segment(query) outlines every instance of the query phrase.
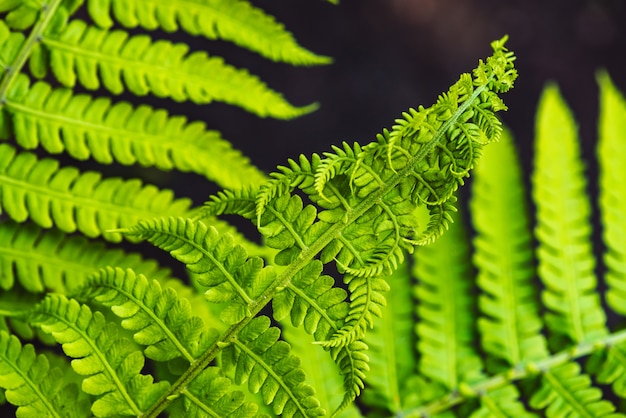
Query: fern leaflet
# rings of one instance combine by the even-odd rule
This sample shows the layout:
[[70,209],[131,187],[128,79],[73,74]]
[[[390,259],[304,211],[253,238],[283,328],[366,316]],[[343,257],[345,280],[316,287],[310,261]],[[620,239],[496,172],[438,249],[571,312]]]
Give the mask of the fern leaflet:
[[[237,69],[224,63],[223,59],[216,57],[211,58],[204,52],[194,52],[188,55],[188,47],[184,44],[174,44],[165,40],[153,41],[146,35],[129,36],[127,32],[115,30],[111,32],[90,26],[79,20],[74,20],[57,33],[49,31],[42,40],[50,55],[50,68],[59,81],[66,87],[73,87],[78,80],[88,90],[98,89],[101,85],[117,96],[127,90],[139,96],[151,94],[157,97],[167,97],[177,101],[190,100],[195,103],[204,104],[215,100],[239,106],[260,116],[288,119],[310,112],[316,108],[315,104],[299,108],[293,107],[278,93],[272,90],[263,82],[243,69]],[[40,74],[46,69],[36,69]]]
[[144,260],[139,254],[121,251],[121,249],[109,249],[102,242],[91,241],[79,236],[69,236],[56,229],[44,230],[31,223],[19,224],[8,220],[0,224],[0,283],[0,287],[7,290],[13,287],[17,280],[28,292],[41,292],[45,290],[61,293],[65,291],[72,292],[83,285],[96,269],[111,266],[131,268],[136,272],[145,274],[155,279],[165,281],[171,277],[168,270],[160,268],[154,260]]
[[[65,151],[74,158],[84,160],[90,157],[100,163],[109,164],[114,161],[126,165],[138,163],[144,166],[155,166],[162,170],[176,169],[198,173],[225,187],[239,187],[262,182],[266,177],[246,159],[216,132],[206,130],[204,124],[198,122],[188,123],[184,117],[176,116],[170,117],[165,110],[155,110],[145,105],[134,108],[127,102],[112,103],[108,98],[92,98],[86,95],[73,95],[69,89],[52,89],[46,82],[38,82],[30,86],[26,76],[20,74],[8,92],[4,105],[5,117],[10,117],[12,134],[23,148],[32,149],[41,144],[46,151],[55,154]],[[220,159],[211,158],[216,153],[220,153]]]
[[153,217],[165,214],[180,215],[188,213],[189,200],[185,199],[173,200],[171,191],[161,191],[153,186],[142,186],[139,180],[124,181],[118,178],[102,179],[100,174],[93,172],[80,173],[77,169],[69,167],[60,168],[57,161],[49,159],[38,160],[34,154],[23,152],[19,153],[12,147],[4,143],[0,147],[0,209],[18,223],[30,219],[46,229],[55,226],[66,233],[78,230],[90,238],[100,236],[113,241],[121,241],[121,236],[108,230],[134,224],[140,219]]
[[6,398],[12,404],[18,406],[16,416],[26,418],[54,417],[59,418],[76,418],[89,416],[89,401],[83,392],[79,391],[75,384],[64,384],[62,372],[57,368],[51,368],[47,357],[43,355],[37,355],[32,345],[22,346],[18,338],[0,329],[0,387],[4,389]]
[[93,299],[97,302],[111,308],[114,314],[123,319],[121,323],[122,327],[132,331],[136,342],[146,346],[145,353],[146,357],[158,361],[165,361],[181,356],[191,364],[195,361],[213,340],[204,330],[205,326],[202,319],[191,314],[191,307],[187,299],[179,298],[173,288],[169,287],[163,289],[158,281],[154,280],[149,281],[144,275],[137,275],[131,270],[115,269],[108,267],[90,279],[85,285],[83,290],[78,292],[80,299]]
[[[575,124],[571,114],[555,86],[548,86],[544,92],[539,105],[537,124],[535,171],[533,175],[534,198],[537,203],[538,217],[537,237],[540,243],[538,251],[539,273],[546,286],[542,299],[549,310],[546,316],[546,325],[554,334],[564,336],[577,343],[606,334],[605,318],[596,289],[596,279],[593,272],[594,262],[590,241],[591,227],[589,223],[590,205],[585,195],[585,182],[580,161]],[[558,142],[553,140],[560,137]]]
[[534,281],[534,271],[531,234],[519,164],[516,159],[511,137],[505,133],[500,142],[486,149],[476,169],[471,203],[473,224],[478,232],[474,242],[475,249],[474,262],[479,271],[477,284],[484,291],[479,298],[479,306],[483,315],[478,321],[478,327],[481,332],[482,345],[492,358],[506,361],[504,368],[519,365],[524,361],[541,359],[548,355],[546,341],[540,333],[542,326]]
[[118,336],[118,331],[114,324],[106,321],[101,313],[92,311],[86,306],[60,295],[50,294],[29,316],[30,322],[49,333],[61,344],[66,355],[75,358],[71,365],[78,374],[86,376],[82,384],[82,390],[87,393],[99,397],[91,406],[91,412],[96,416],[110,416],[115,414],[139,416],[169,388],[167,382],[153,383],[152,376],[140,374],[144,364],[144,358],[140,351],[135,351],[132,344],[127,340]]
[[99,26],[106,28],[113,26],[113,17],[125,27],[132,28],[139,26],[149,30],[160,28],[166,31],[171,32],[181,29],[193,35],[201,34],[209,39],[221,39],[232,42],[244,48],[252,50],[270,59],[298,65],[307,65],[324,64],[330,62],[330,58],[317,55],[299,46],[293,37],[281,24],[258,8],[243,0],[211,0],[207,1],[195,0],[173,1],[155,0],[88,0],[87,4],[90,15]]

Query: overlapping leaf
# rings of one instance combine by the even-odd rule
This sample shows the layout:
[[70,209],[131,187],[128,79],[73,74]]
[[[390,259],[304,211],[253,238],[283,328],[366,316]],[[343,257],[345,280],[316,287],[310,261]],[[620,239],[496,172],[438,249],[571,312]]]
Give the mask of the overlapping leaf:
[[62,417],[75,418],[90,416],[88,398],[73,384],[63,383],[63,372],[57,368],[51,368],[46,356],[36,353],[33,346],[29,344],[23,347],[18,338],[0,329],[0,387],[5,390],[4,395],[7,401],[17,407],[16,416],[24,418]]
[[229,306],[222,311],[221,317],[227,324],[236,323],[251,315],[250,306],[263,292],[275,278],[276,273],[272,267],[264,267],[261,257],[248,257],[246,250],[240,245],[236,244],[231,234],[221,234],[212,226],[208,227],[203,223],[181,218],[161,218],[148,221],[141,221],[138,225],[123,231],[127,235],[140,237],[146,239],[156,246],[170,253],[176,259],[186,264],[187,268],[194,273],[198,284],[209,288],[205,294],[207,300],[218,303],[229,302]]
[[255,393],[260,392],[265,402],[271,405],[275,414],[287,417],[301,416],[306,417],[324,416],[324,412],[314,394],[313,388],[304,382],[305,376],[300,366],[300,359],[291,353],[289,344],[278,340],[280,333],[278,328],[270,327],[270,321],[267,317],[259,316],[250,321],[231,344],[223,350],[221,358],[226,369],[232,369],[235,383],[240,384],[247,383],[249,390]]
[[62,347],[67,356],[73,358],[72,367],[78,374],[86,376],[82,384],[82,390],[99,398],[92,404],[91,411],[95,416],[129,415],[138,416],[156,401],[168,388],[167,382],[153,383],[153,376],[140,374],[145,360],[141,352],[135,350],[131,342],[118,336],[117,327],[112,323],[107,323],[101,313],[91,311],[87,306],[57,294],[50,294],[29,316],[30,322],[51,334]]
[[83,290],[78,293],[81,299],[93,300],[111,308],[114,314],[123,319],[121,323],[122,327],[132,331],[136,342],[146,346],[145,353],[146,357],[158,361],[165,361],[180,357],[192,364],[215,339],[217,331],[213,330],[210,334],[206,332],[206,326],[201,318],[192,315],[190,303],[185,299],[178,297],[177,292],[170,287],[163,288],[157,280],[149,280],[143,275],[134,273],[133,270],[107,267],[86,282]]
[[539,274],[547,289],[543,293],[543,301],[548,309],[546,324],[552,333],[565,336],[575,343],[582,342],[606,334],[606,318],[596,291],[596,278],[594,274],[594,261],[591,244],[590,204],[585,192],[586,183],[580,158],[575,122],[556,86],[548,86],[544,91],[539,105],[537,121],[535,168],[533,176],[533,196],[537,206],[537,223],[536,235],[540,244],[538,250]]
[[574,362],[569,362],[544,372],[541,379],[541,386],[532,396],[530,400],[530,406],[539,409],[545,409],[545,415],[549,418],[567,416],[608,417],[613,418],[624,417],[624,414],[614,413],[615,407],[610,401],[602,399],[602,390],[591,385],[591,378],[585,374],[581,374],[579,365]]
[[535,273],[530,224],[520,169],[509,134],[502,136],[501,142],[485,149],[482,159],[476,168],[471,205],[473,223],[478,232],[474,240],[474,262],[478,270],[477,284],[483,291],[479,298],[479,306],[483,315],[478,321],[478,327],[481,332],[482,345],[492,358],[506,361],[504,368],[519,366],[520,362],[539,359],[548,355],[545,337],[541,334],[542,322],[539,315],[538,297],[534,280]]
[[482,363],[472,344],[474,334],[472,321],[474,308],[471,293],[472,286],[468,244],[458,217],[455,224],[434,244],[420,248],[416,251],[415,275],[419,282],[414,292],[418,302],[417,306],[418,322],[416,329],[418,340],[417,347],[420,354],[419,369],[423,375],[443,385],[450,390],[457,390],[462,382],[473,382],[482,377]]

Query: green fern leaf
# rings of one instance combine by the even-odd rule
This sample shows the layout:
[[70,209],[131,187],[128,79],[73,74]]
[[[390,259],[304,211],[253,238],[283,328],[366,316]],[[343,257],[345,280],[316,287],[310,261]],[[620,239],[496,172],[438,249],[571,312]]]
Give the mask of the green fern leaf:
[[623,245],[623,239],[626,234],[626,226],[625,220],[626,203],[623,188],[623,166],[622,162],[626,156],[623,144],[623,139],[626,134],[626,102],[623,96],[617,89],[607,73],[603,72],[598,75],[598,83],[600,87],[599,135],[598,152],[600,171],[600,194],[599,199],[603,226],[603,238],[607,247],[604,258],[607,269],[605,279],[608,286],[606,297],[609,307],[621,315],[626,315],[626,250]]
[[59,34],[49,33],[41,40],[50,53],[50,67],[59,81],[66,87],[73,87],[77,80],[87,89],[95,90],[103,86],[114,94],[122,94],[126,89],[135,94],[141,96],[151,93],[157,97],[169,97],[176,101],[190,100],[195,103],[204,104],[215,100],[239,106],[257,115],[283,119],[293,118],[316,109],[316,104],[299,108],[293,107],[278,93],[270,89],[257,77],[242,69],[237,69],[224,63],[223,59],[217,57],[209,58],[205,52],[188,53],[188,47],[184,44],[176,44],[163,40],[153,42],[148,36],[142,35],[129,36],[127,32],[117,30],[110,32],[90,26],[79,20],[73,20]]
[[548,355],[546,341],[540,332],[542,327],[535,290],[532,239],[520,169],[509,133],[501,136],[501,142],[485,149],[482,159],[475,169],[475,178],[472,189],[471,212],[474,225],[478,233],[474,240],[474,262],[479,272],[477,283],[484,293],[479,297],[479,306],[483,316],[477,321],[481,333],[482,345],[492,358],[505,360],[507,367],[516,366],[525,361],[541,359]]
[[470,416],[472,418],[491,418],[493,417],[504,418],[508,417],[513,418],[533,418],[538,416],[526,410],[523,403],[519,399],[519,392],[513,384],[510,384],[491,391],[487,394],[480,397],[480,408],[473,412]]
[[[378,141],[354,151],[359,158],[328,175],[320,186],[315,176],[322,159],[315,154],[310,160],[302,156],[298,162],[292,160],[259,189],[255,199],[257,223],[268,247],[278,250],[272,280],[258,287],[264,289],[259,298],[246,301],[242,294],[236,296],[242,303],[236,312],[226,312],[230,320],[238,318],[202,358],[198,365],[184,373],[176,383],[167,399],[162,399],[150,413],[158,413],[166,407],[171,396],[178,396],[185,387],[185,382],[197,375],[199,368],[208,366],[223,346],[238,338],[241,331],[275,296],[286,288],[297,274],[319,256],[323,264],[334,260],[339,270],[357,277],[378,277],[379,272],[392,270],[403,260],[403,250],[412,250],[420,241],[414,212],[418,206],[440,205],[453,199],[451,193],[461,184],[478,157],[480,147],[486,142],[498,139],[502,128],[494,112],[505,109],[497,95],[510,89],[517,75],[513,65],[514,55],[506,50],[503,39],[492,43],[494,55],[478,65],[473,77],[465,74],[432,108],[408,112],[392,131],[378,136]],[[339,410],[347,406],[363,390],[365,374],[368,369],[367,345],[356,339],[344,347],[331,347],[330,352],[344,377],[345,396]],[[236,210],[232,194],[209,204],[209,211]],[[197,254],[197,246],[188,238],[183,244],[171,245],[172,249],[185,248],[181,253]],[[232,299],[229,293],[234,288],[230,283],[214,291]],[[242,212],[250,213],[250,199],[242,199]],[[303,203],[301,195],[306,195],[311,203]],[[379,304],[370,304],[373,315]],[[197,263],[195,254],[189,262]],[[295,187],[302,191],[295,194]]]
[[398,415],[406,405],[402,402],[408,395],[405,391],[407,387],[407,383],[417,367],[414,354],[414,349],[416,342],[414,336],[414,321],[413,317],[414,303],[412,296],[412,283],[407,266],[403,265],[390,276],[386,278],[391,290],[388,295],[389,303],[381,308],[383,316],[375,319],[373,328],[364,336],[364,342],[370,347],[370,370],[367,381],[368,386],[363,395],[363,401],[366,406],[384,411],[385,416],[392,414]]
[[[286,342],[290,344],[294,352],[298,353],[302,360],[301,366],[306,375],[306,381],[316,389],[316,398],[319,400],[322,407],[330,408],[339,405],[342,400],[342,383],[337,366],[331,359],[325,351],[313,345],[315,340],[302,328],[297,328],[286,322],[281,322],[282,335]],[[351,404],[338,414],[336,418],[362,418],[361,414],[354,404]]]
[[6,144],[0,144],[0,209],[17,222],[23,222],[29,218],[42,227],[47,228],[54,226],[65,232],[80,231],[88,237],[102,236],[110,241],[121,241],[121,234],[106,231],[136,223],[139,219],[150,218],[164,214],[179,215],[188,213],[189,200],[185,199],[173,200],[171,191],[161,191],[153,186],[142,186],[139,180],[124,181],[118,178],[102,179],[100,174],[93,172],[80,173],[74,168],[68,167],[60,168],[57,161],[49,159],[38,160],[34,154],[23,152],[18,154],[15,149]]
[[176,259],[186,264],[187,268],[195,274],[196,281],[201,285],[209,288],[204,295],[212,302],[228,302],[229,306],[222,311],[221,319],[228,324],[236,323],[251,315],[249,307],[275,278],[276,272],[270,267],[263,267],[263,260],[259,257],[248,258],[246,250],[240,245],[236,244],[230,234],[221,235],[213,226],[207,227],[201,222],[194,222],[180,218],[162,218],[149,221],[142,221],[134,227],[122,231],[127,235],[140,237],[147,240],[156,246],[170,253]]
[[82,384],[82,390],[87,393],[99,397],[92,405],[91,410],[95,416],[130,415],[139,416],[163,394],[169,386],[167,382],[153,383],[151,376],[139,374],[144,365],[144,358],[140,351],[135,351],[131,342],[117,336],[117,329],[113,323],[107,323],[102,314],[90,310],[87,306],[57,294],[51,294],[28,316],[31,323],[49,333],[61,344],[66,355],[73,358],[72,367],[78,374],[86,376]]
[[89,0],[87,4],[90,15],[99,26],[109,29],[113,24],[113,18],[124,26],[130,28],[140,26],[148,30],[161,29],[171,32],[181,29],[193,35],[202,35],[209,39],[220,39],[232,42],[244,48],[252,50],[270,59],[298,65],[313,65],[330,63],[330,58],[317,55],[299,46],[291,34],[271,16],[246,1],[240,0],[189,0],[179,1],[145,0],[126,1],[122,0]]
[[602,399],[602,391],[598,388],[592,387],[590,376],[580,373],[580,366],[572,361],[543,372],[541,380],[541,388],[533,394],[529,402],[531,407],[538,409],[545,409],[545,414],[548,418],[568,416],[622,418],[626,415],[615,413],[615,406],[610,402]]
[[613,344],[591,356],[587,364],[587,368],[590,373],[594,374],[597,382],[601,384],[611,385],[614,393],[621,398],[626,398],[626,344],[623,342],[617,344]]
[[222,360],[225,368],[233,370],[235,383],[240,384],[247,382],[249,390],[254,393],[260,392],[266,404],[271,404],[275,414],[287,417],[301,416],[306,417],[324,416],[324,410],[320,408],[319,402],[314,396],[314,391],[312,387],[304,383],[305,377],[304,373],[300,367],[300,359],[291,353],[289,344],[278,340],[280,333],[279,328],[271,327],[269,318],[262,316],[254,318],[241,332],[222,353]]
[[[245,400],[245,394],[241,391],[235,390],[231,390],[231,384],[230,380],[222,375],[220,369],[216,367],[209,367],[202,372],[189,386],[184,395],[179,401],[183,405],[179,415],[172,416],[183,416],[189,418],[203,418],[208,416],[230,418],[248,418],[257,417],[258,406],[251,402]],[[173,407],[178,406],[174,403]]]
[[[144,166],[155,166],[162,170],[176,169],[201,174],[223,187],[236,188],[249,184],[257,184],[265,180],[265,176],[215,131],[208,131],[201,122],[188,123],[184,117],[176,116],[170,117],[165,110],[156,110],[144,105],[134,108],[127,102],[112,103],[108,98],[92,98],[86,95],[73,95],[69,89],[52,89],[47,83],[38,82],[30,86],[27,76],[21,75],[16,78],[7,94],[4,108],[11,121],[12,133],[19,145],[30,150],[41,144],[46,151],[55,154],[65,151],[74,158],[84,160],[90,157],[103,164],[117,162],[126,165],[138,163]],[[221,155],[219,159],[212,157],[217,154]]]
[[539,273],[546,287],[542,297],[549,311],[546,315],[546,325],[555,335],[564,335],[575,343],[583,342],[606,334],[605,317],[596,288],[596,279],[594,275],[594,260],[591,247],[590,204],[585,192],[585,180],[579,154],[575,121],[555,85],[549,85],[545,90],[540,101],[537,118],[536,148],[533,196],[538,210],[536,235],[540,243],[538,251]]
[[348,310],[347,304],[345,303],[346,293],[343,289],[336,287],[334,279],[328,275],[322,275],[323,264],[318,261],[314,260],[298,272],[287,286],[273,297],[272,306],[275,320],[282,321],[289,315],[292,326],[297,327],[303,326],[306,332],[315,337],[318,343],[338,331],[340,322],[346,317]]
[[102,242],[91,241],[79,236],[69,236],[56,229],[44,230],[31,223],[20,224],[10,221],[0,222],[0,287],[6,290],[11,289],[17,280],[26,291],[35,292],[42,292],[46,290],[60,293],[65,292],[72,292],[84,284],[87,279],[96,269],[108,266],[117,266],[131,268],[135,271],[163,281],[171,278],[169,270],[161,269],[154,260],[144,260],[139,254],[121,251],[121,249],[108,249]]
[[13,0],[0,2],[0,12],[7,13],[3,20],[11,29],[24,30],[30,28],[35,22],[39,16],[41,5],[35,1]]
[[[107,267],[91,278],[77,294],[79,299],[93,300],[110,308],[114,314],[123,319],[121,323],[122,327],[131,331],[137,343],[147,346],[144,352],[146,357],[158,361],[166,361],[180,356],[192,364],[216,338],[215,334],[212,338],[205,331],[205,326],[201,318],[191,315],[191,306],[187,300],[178,297],[176,292],[170,287],[163,289],[157,280],[149,280],[143,275],[138,275],[130,269],[113,268]],[[213,330],[212,334],[218,333]]]
[[474,307],[471,297],[471,269],[469,257],[469,250],[462,226],[458,217],[448,232],[432,245],[419,248],[415,256],[415,276],[419,280],[415,292],[418,302],[418,324],[416,328],[418,339],[418,350],[420,354],[419,369],[423,375],[443,385],[450,390],[457,390],[462,382],[472,382],[482,377],[482,366],[480,358],[472,346],[473,336],[472,320]]
[[0,388],[5,389],[6,400],[17,407],[16,416],[22,418],[63,417],[74,418],[90,416],[89,411],[89,402],[86,396],[80,392],[75,384],[63,384],[63,374],[59,369],[50,367],[47,357],[43,355],[37,355],[32,345],[22,346],[18,338],[9,334],[4,331],[0,331]]

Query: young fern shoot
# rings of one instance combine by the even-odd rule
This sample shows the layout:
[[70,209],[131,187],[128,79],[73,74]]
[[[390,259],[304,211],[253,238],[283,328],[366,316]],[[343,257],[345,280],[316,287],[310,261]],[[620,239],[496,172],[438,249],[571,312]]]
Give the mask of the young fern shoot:
[[[343,375],[345,396],[337,411],[345,407],[361,393],[368,368],[364,336],[385,303],[384,292],[389,288],[384,278],[403,262],[403,252],[433,241],[444,232],[454,210],[454,192],[469,174],[483,145],[499,138],[502,128],[495,112],[507,109],[498,95],[509,90],[517,76],[514,64],[515,56],[505,48],[506,37],[492,43],[493,55],[478,64],[472,75],[465,74],[429,108],[420,107],[404,113],[392,128],[377,136],[377,141],[364,146],[344,144],[327,153],[291,160],[259,188],[221,192],[206,203],[203,214],[193,219],[167,218],[140,222],[137,226],[123,230],[126,235],[147,240],[170,253],[197,274],[209,300],[225,304],[220,318],[231,326],[220,334],[143,415],[156,416],[178,398],[186,396],[187,387],[219,356],[225,368],[234,367],[234,379],[237,384],[247,383],[251,393],[261,392],[264,402],[272,406],[274,413],[286,416],[319,416],[325,413],[313,396],[312,388],[306,385],[297,361],[289,361],[292,367],[277,366],[275,352],[283,359],[293,357],[279,339],[280,332],[259,312],[271,302],[275,320],[290,319],[294,326],[302,327],[321,345],[326,348]],[[261,258],[248,256],[245,250],[228,236],[205,224],[202,218],[234,213],[256,222],[267,246],[277,251],[272,264],[266,266]],[[348,294],[323,272],[324,265],[334,261],[347,286]],[[417,224],[416,210],[421,206],[428,209],[431,218],[424,228]]]

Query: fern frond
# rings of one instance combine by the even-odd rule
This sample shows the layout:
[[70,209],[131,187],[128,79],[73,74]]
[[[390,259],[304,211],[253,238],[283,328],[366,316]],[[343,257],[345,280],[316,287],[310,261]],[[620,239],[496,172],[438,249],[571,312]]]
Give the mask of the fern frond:
[[[131,331],[136,342],[147,347],[144,351],[146,357],[158,361],[165,361],[180,357],[192,364],[215,339],[215,335],[211,338],[205,330],[205,325],[201,318],[192,315],[190,303],[185,299],[179,297],[171,287],[163,288],[157,280],[148,280],[143,274],[135,274],[134,270],[108,267],[88,280],[76,294],[78,300],[93,300],[110,308],[115,315],[123,319],[121,323],[122,327]],[[212,329],[214,335],[218,332]]]
[[23,222],[29,218],[44,228],[55,226],[66,233],[78,230],[89,237],[101,236],[112,241],[121,241],[121,235],[110,230],[134,224],[140,219],[151,218],[165,214],[176,215],[187,214],[190,201],[186,199],[173,200],[172,192],[167,190],[161,191],[153,186],[143,186],[139,180],[130,180],[124,181],[118,178],[102,179],[100,174],[93,172],[80,173],[77,169],[70,167],[59,168],[59,164],[56,160],[45,159],[38,160],[34,154],[23,152],[18,153],[14,148],[6,144],[0,144],[0,210],[18,222]]
[[3,20],[10,28],[18,30],[24,30],[30,28],[35,22],[39,16],[40,10],[40,6],[38,2],[24,1],[16,0],[18,1],[6,1],[0,4],[0,13],[8,13],[3,18]]
[[365,382],[366,373],[370,370],[369,363],[369,358],[366,353],[368,346],[363,341],[356,340],[343,347],[334,347],[330,348],[331,356],[340,369],[340,373],[344,376],[344,397],[342,403],[337,407],[332,416],[335,417],[349,406],[360,394],[365,387]]
[[17,407],[16,416],[37,418],[44,417],[70,418],[89,417],[89,402],[84,393],[80,392],[75,384],[68,384],[63,382],[63,373],[57,368],[51,368],[47,357],[41,354],[37,355],[33,346],[29,344],[23,347],[18,338],[0,329],[0,388],[5,390],[4,394],[7,401]]
[[548,418],[565,416],[608,417],[615,418],[621,417],[625,415],[613,413],[616,407],[610,402],[602,399],[602,390],[592,386],[590,376],[580,373],[580,366],[574,362],[569,362],[559,366],[543,372],[541,378],[541,388],[532,395],[529,403],[531,407],[538,409],[545,409],[545,414]]
[[596,288],[596,278],[594,274],[594,261],[591,245],[590,204],[585,192],[586,183],[580,158],[575,122],[556,86],[550,84],[544,91],[539,104],[536,126],[536,146],[533,197],[537,206],[537,225],[536,234],[539,241],[538,255],[539,263],[539,274],[546,287],[542,297],[549,311],[546,315],[546,325],[554,334],[567,336],[574,343],[582,342],[606,334],[605,317]]
[[270,319],[261,315],[251,320],[242,330],[229,346],[224,349],[221,357],[226,370],[232,369],[234,374],[234,380],[238,385],[247,382],[249,390],[254,393],[260,392],[265,402],[271,405],[275,414],[287,417],[301,416],[306,417],[324,416],[325,412],[320,407],[319,402],[314,396],[314,391],[312,387],[304,383],[305,377],[304,373],[300,367],[300,359],[291,353],[290,345],[282,341],[278,341],[280,330],[275,327],[270,327]]
[[[342,383],[337,366],[328,355],[325,351],[313,344],[315,340],[302,328],[297,328],[283,321],[281,324],[283,338],[302,359],[301,366],[306,375],[306,381],[316,389],[316,398],[319,400],[322,407],[329,408],[337,406],[342,400]],[[339,418],[362,418],[361,414],[354,404],[351,404],[336,417]]]
[[480,397],[480,407],[469,416],[472,418],[484,418],[499,417],[504,418],[508,417],[513,418],[534,418],[539,416],[526,410],[524,405],[519,398],[520,395],[518,389],[513,384],[509,384],[494,390]]
[[591,357],[587,364],[587,368],[588,372],[594,375],[597,382],[606,385],[611,385],[614,393],[621,398],[626,398],[626,343],[622,342],[616,344],[612,344]]
[[128,415],[139,416],[166,391],[169,386],[167,382],[153,383],[152,376],[140,374],[144,364],[144,357],[139,351],[135,351],[131,342],[117,336],[117,329],[112,322],[107,323],[101,313],[92,311],[85,305],[81,305],[76,301],[57,294],[50,294],[28,317],[32,324],[51,334],[62,347],[66,355],[73,358],[72,367],[77,373],[87,377],[83,380],[82,387],[83,392],[99,397],[91,406],[91,411],[95,416]]
[[374,327],[374,317],[382,317],[382,312],[386,302],[383,292],[389,292],[389,285],[384,278],[371,277],[367,278],[357,277],[353,277],[346,275],[343,280],[348,286],[350,297],[349,309],[346,316],[343,318],[344,324],[329,340],[316,342],[325,347],[329,347],[344,346],[353,341],[363,338],[367,330]]
[[414,301],[412,295],[413,284],[406,263],[385,279],[391,289],[387,296],[388,302],[386,306],[381,307],[382,317],[374,319],[374,327],[364,336],[364,341],[369,347],[371,353],[370,360],[370,370],[367,381],[367,387],[363,395],[363,401],[366,406],[384,411],[384,416],[397,415],[405,408],[404,400],[410,395],[406,391],[408,381],[417,368],[414,352],[415,345],[413,312],[414,308]]
[[84,284],[86,280],[95,270],[109,266],[116,266],[130,268],[137,272],[162,281],[171,278],[170,271],[162,268],[153,260],[144,260],[140,254],[128,252],[118,249],[109,249],[101,242],[91,241],[79,236],[69,236],[56,229],[44,230],[31,223],[19,224],[8,220],[0,223],[0,287],[6,290],[11,289],[17,280],[25,290],[32,292],[41,292],[45,290],[59,293],[72,292]]
[[[187,381],[197,375],[199,367],[207,367],[225,345],[229,345],[265,306],[291,283],[296,274],[318,258],[324,264],[335,260],[339,270],[361,272],[357,277],[365,277],[379,271],[378,266],[393,270],[400,261],[401,250],[411,250],[415,244],[417,228],[415,209],[438,200],[429,194],[434,185],[441,185],[440,198],[460,184],[478,156],[477,149],[485,142],[498,139],[501,128],[494,112],[504,109],[496,94],[510,90],[517,75],[513,64],[515,56],[505,49],[504,40],[493,42],[494,55],[480,63],[473,76],[463,76],[450,90],[457,103],[456,110],[451,111],[448,102],[416,113],[427,119],[427,124],[416,115],[406,122],[413,125],[413,131],[393,134],[395,141],[390,162],[388,136],[379,136],[379,141],[363,147],[354,166],[347,165],[334,173],[323,185],[323,197],[316,191],[315,172],[322,158],[314,155],[310,160],[302,156],[298,162],[292,160],[259,189],[256,201],[257,224],[268,246],[279,251],[274,260],[280,267],[275,268],[270,282],[264,282],[262,297],[250,301],[240,312],[238,322],[231,325],[195,367],[184,373],[175,383],[167,398],[162,398],[150,412],[152,417],[167,406],[172,396],[179,396]],[[345,347],[334,347],[329,350],[344,377],[345,396],[340,409],[346,406],[361,392],[368,367],[367,345],[356,339]],[[436,167],[443,167],[447,177],[444,184],[439,184]],[[462,370],[468,375],[476,371],[475,364],[469,364],[470,370]],[[301,195],[306,195],[311,203],[303,202]],[[241,203],[248,212],[249,201]],[[371,181],[373,173],[381,180]],[[297,194],[291,194],[297,186],[300,190]],[[393,131],[405,129],[399,125]]]
[[229,306],[222,311],[221,317],[224,322],[231,324],[250,316],[250,306],[275,278],[276,273],[271,266],[263,267],[263,260],[259,257],[248,258],[246,250],[240,245],[236,244],[230,234],[220,234],[214,227],[182,218],[160,218],[147,221],[141,221],[136,226],[122,231],[127,235],[140,237],[147,240],[156,246],[170,253],[176,259],[186,264],[187,268],[195,274],[196,281],[201,285],[210,289],[204,294],[208,300],[214,302],[228,302]]
[[319,344],[319,340],[323,340],[338,331],[339,325],[346,316],[349,307],[345,301],[346,293],[342,288],[336,287],[334,279],[328,275],[322,275],[323,264],[315,259],[299,271],[285,288],[276,294],[272,300],[273,315],[276,320],[282,321],[289,317],[292,326],[297,327],[303,326],[307,333],[314,336]]
[[[189,171],[202,175],[224,187],[237,188],[250,184],[258,184],[265,180],[265,176],[216,132],[207,130],[202,122],[188,123],[185,117],[179,116],[170,117],[165,110],[157,110],[145,105],[134,108],[127,102],[112,103],[108,98],[93,98],[84,94],[74,95],[67,89],[53,89],[46,82],[36,82],[31,87],[27,76],[19,74],[7,94],[4,108],[11,121],[12,133],[20,146],[27,149],[33,149],[40,145],[49,153],[56,154],[65,151],[74,158],[84,160],[91,157],[99,163],[108,164],[116,162],[126,165],[138,163],[143,166],[155,166],[162,170],[177,169],[184,172]],[[221,158],[213,158],[219,154]]]
[[[216,367],[209,367],[202,372],[198,377],[191,382],[181,398],[177,402],[182,403],[180,414],[172,416],[183,416],[189,418],[200,418],[208,416],[230,418],[248,418],[257,417],[258,406],[252,402],[245,401],[245,394],[241,391],[231,389],[231,380],[223,376],[220,369]],[[179,405],[175,403],[174,408]]]
[[89,0],[87,4],[90,15],[99,26],[106,28],[113,26],[113,18],[124,26],[130,28],[140,26],[147,30],[162,29],[170,33],[181,29],[193,35],[202,35],[209,39],[220,39],[232,42],[241,47],[252,50],[269,59],[297,65],[314,65],[330,63],[331,58],[317,55],[298,45],[292,34],[272,17],[260,9],[243,0],[204,0],[165,1],[161,0]]
[[78,80],[88,90],[95,90],[102,86],[117,95],[127,90],[139,96],[151,94],[157,97],[167,97],[177,101],[189,100],[198,104],[220,101],[241,107],[260,116],[287,119],[299,116],[315,109],[316,104],[298,108],[291,105],[278,93],[270,88],[257,77],[242,69],[237,69],[224,63],[222,58],[209,56],[204,52],[194,52],[188,55],[188,47],[184,44],[174,44],[166,40],[153,41],[146,35],[129,36],[127,32],[116,30],[111,32],[90,26],[79,20],[73,20],[59,33],[49,33],[41,40],[50,53],[50,68],[58,80],[66,87],[73,87]]
[[473,223],[478,233],[474,240],[474,263],[478,269],[477,285],[485,292],[479,296],[479,307],[483,315],[478,319],[478,327],[481,333],[482,345],[492,358],[504,360],[508,367],[517,366],[523,361],[536,360],[547,356],[548,352],[545,338],[541,335],[542,321],[539,315],[533,258],[532,238],[520,168],[510,135],[505,133],[500,142],[487,148],[475,170],[475,177],[472,189],[473,194],[470,204]]
[[461,382],[470,382],[482,376],[482,363],[472,344],[474,336],[472,322],[474,308],[471,297],[471,269],[469,257],[469,250],[460,221],[458,217],[448,232],[432,245],[419,248],[416,252],[414,273],[419,282],[414,292],[418,302],[417,310],[418,322],[416,329],[418,338],[417,348],[420,354],[419,369],[424,376],[442,384],[450,390],[457,390]]
[[605,227],[603,231],[603,238],[607,247],[604,257],[606,268],[605,279],[608,286],[606,297],[607,303],[610,308],[621,315],[626,315],[626,250],[623,245],[626,234],[626,192],[624,188],[622,161],[626,158],[626,152],[623,146],[623,140],[626,135],[626,101],[611,80],[607,73],[603,72],[597,76],[600,89],[600,105],[598,127],[599,142],[597,151],[600,171],[599,178],[600,191],[599,196],[602,223]]

